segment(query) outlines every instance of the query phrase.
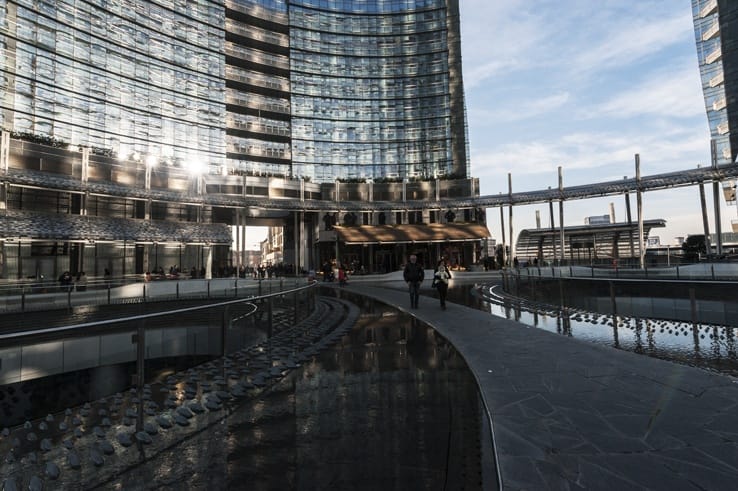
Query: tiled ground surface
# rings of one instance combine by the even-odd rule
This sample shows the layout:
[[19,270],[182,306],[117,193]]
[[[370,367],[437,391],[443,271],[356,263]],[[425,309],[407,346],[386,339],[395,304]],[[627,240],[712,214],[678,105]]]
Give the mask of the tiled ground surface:
[[409,298],[400,281],[378,287],[365,283],[353,283],[346,288],[406,309],[418,318],[432,325],[460,351],[476,376],[491,416],[503,489],[735,489],[738,472],[738,386],[734,379],[702,370],[556,335],[453,303],[443,312],[435,299],[422,296],[419,309],[409,309]]

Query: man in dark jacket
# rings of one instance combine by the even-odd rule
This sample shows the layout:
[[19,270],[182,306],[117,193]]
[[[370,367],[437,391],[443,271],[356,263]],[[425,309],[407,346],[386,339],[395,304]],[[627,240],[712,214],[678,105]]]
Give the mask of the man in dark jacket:
[[424,278],[424,271],[422,266],[417,263],[417,255],[410,255],[409,260],[405,267],[403,274],[404,279],[408,285],[411,302],[411,308],[418,308],[419,290],[419,286]]

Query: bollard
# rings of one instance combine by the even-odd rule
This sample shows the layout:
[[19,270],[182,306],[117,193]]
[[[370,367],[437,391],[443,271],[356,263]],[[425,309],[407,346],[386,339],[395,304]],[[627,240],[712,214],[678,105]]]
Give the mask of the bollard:
[[696,299],[695,290],[694,288],[690,288],[689,290],[691,310],[691,316],[692,324],[695,325],[697,324],[697,314]]
[[180,283],[181,282],[177,281],[176,286],[176,298],[179,299],[180,297]]

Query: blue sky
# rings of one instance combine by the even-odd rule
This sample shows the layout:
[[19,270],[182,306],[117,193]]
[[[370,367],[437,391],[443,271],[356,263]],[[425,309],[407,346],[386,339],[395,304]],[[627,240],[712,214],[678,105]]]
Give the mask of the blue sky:
[[[468,116],[472,174],[480,179],[481,195],[508,193],[508,173],[512,173],[513,192],[558,186],[558,165],[563,167],[564,186],[619,179],[635,175],[634,154],[640,154],[642,176],[709,165],[709,130],[700,83],[690,0],[641,0],[633,3],[614,0],[509,0],[502,2],[486,0],[461,0],[462,57]],[[698,187],[644,194],[644,218],[666,218],[668,228],[651,231],[665,244],[690,233],[701,233],[702,225]],[[610,203],[614,203],[617,222],[626,220],[624,196],[569,202],[565,205],[565,225],[583,224],[586,216],[608,214]],[[549,226],[548,205],[533,205],[514,208],[515,235],[523,228],[535,228],[535,209],[541,210],[542,226]],[[736,209],[722,203],[723,232],[730,231],[730,220],[736,218]],[[495,239],[500,237],[499,210],[489,211],[489,227]],[[707,186],[711,229],[713,233],[711,186]],[[631,196],[632,213],[635,219],[635,196]]]

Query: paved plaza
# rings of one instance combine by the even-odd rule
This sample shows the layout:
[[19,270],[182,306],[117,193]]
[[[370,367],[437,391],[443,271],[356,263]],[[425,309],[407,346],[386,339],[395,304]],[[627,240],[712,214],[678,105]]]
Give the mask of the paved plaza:
[[738,474],[738,387],[735,380],[729,377],[633,353],[595,345],[530,327],[457,304],[450,304],[444,312],[436,299],[422,295],[418,309],[410,309],[409,297],[400,281],[380,286],[356,282],[346,288],[399,307],[432,326],[460,351],[476,377],[492,423],[500,479],[504,489],[700,489],[734,489]]

